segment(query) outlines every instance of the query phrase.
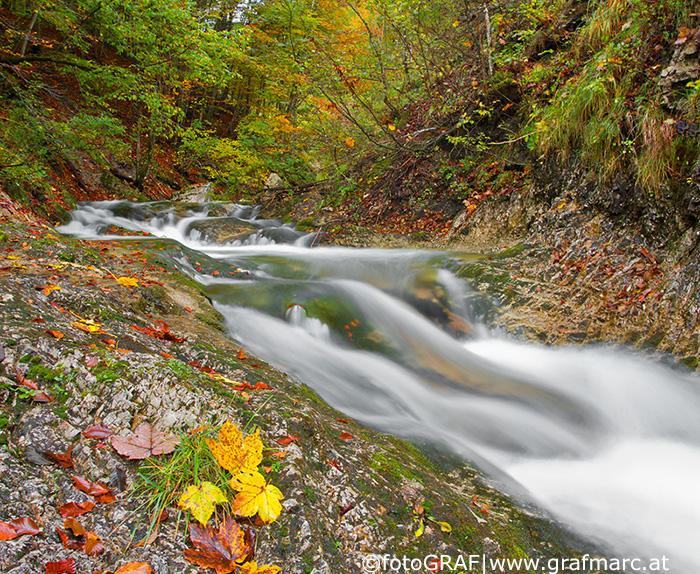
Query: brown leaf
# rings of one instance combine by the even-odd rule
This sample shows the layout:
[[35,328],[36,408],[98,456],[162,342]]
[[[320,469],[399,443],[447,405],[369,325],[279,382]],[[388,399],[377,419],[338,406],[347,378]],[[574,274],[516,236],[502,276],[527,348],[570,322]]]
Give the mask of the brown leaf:
[[76,564],[73,558],[68,559],[55,562],[49,562],[45,564],[46,574],[76,574]]
[[88,533],[73,517],[69,517],[64,520],[64,527],[72,532],[76,537],[84,536]]
[[204,568],[212,568],[219,574],[228,574],[234,571],[237,567],[236,561],[248,555],[249,551],[246,544],[244,533],[233,518],[227,517],[221,524],[217,533],[213,528],[194,524],[190,524],[190,539],[197,549],[187,549],[184,553],[186,559]]
[[53,397],[50,396],[42,391],[35,393],[31,399],[35,402],[42,403],[46,403],[52,401]]
[[86,513],[90,511],[95,507],[95,503],[90,501],[86,501],[79,504],[75,502],[69,502],[65,504],[58,508],[58,511],[61,516],[65,518],[72,517],[76,517]]
[[134,435],[128,437],[122,436],[111,436],[111,443],[117,452],[131,460],[144,459],[150,456],[171,453],[180,442],[179,438],[173,434],[156,431],[146,422],[137,428]]
[[106,549],[100,538],[93,532],[87,532],[87,535],[84,547],[84,550],[87,555],[94,557],[98,556],[105,552]]
[[83,430],[82,433],[85,437],[89,438],[98,439],[103,439],[108,437],[113,434],[111,430],[106,426],[100,423],[91,425]]
[[65,454],[56,453],[49,451],[44,451],[40,453],[57,463],[64,468],[73,468],[74,464],[71,458],[72,447],[69,447]]

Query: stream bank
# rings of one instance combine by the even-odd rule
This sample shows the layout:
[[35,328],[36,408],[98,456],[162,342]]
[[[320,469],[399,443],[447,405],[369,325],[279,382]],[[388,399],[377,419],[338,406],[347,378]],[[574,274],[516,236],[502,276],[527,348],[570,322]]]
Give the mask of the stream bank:
[[[87,426],[100,422],[116,434],[127,433],[146,420],[159,430],[188,431],[208,424],[212,431],[226,419],[249,431],[259,426],[266,450],[263,464],[269,465],[268,479],[282,490],[284,511],[276,523],[257,529],[256,562],[281,566],[285,572],[360,572],[363,557],[375,553],[418,558],[431,554],[519,557],[575,557],[584,546],[554,522],[519,506],[490,486],[477,469],[431,449],[422,449],[362,427],[325,405],[312,391],[243,351],[225,335],[222,320],[196,284],[186,279],[143,244],[77,240],[62,236],[22,208],[9,202],[2,215],[0,286],[2,363],[0,437],[2,475],[0,522],[28,516],[40,527],[40,534],[0,542],[0,564],[4,572],[16,574],[42,571],[47,562],[73,558],[79,572],[112,571],[128,561],[146,561],[157,573],[202,571],[183,558],[186,541],[185,515],[169,503],[170,517],[160,522],[155,539],[139,547],[138,542],[149,537],[148,495],[135,496],[143,463],[125,460],[108,445],[82,435]],[[117,501],[98,505],[78,520],[101,539],[106,551],[95,557],[63,547],[58,533],[63,522],[56,508],[69,501],[86,502],[91,498],[73,487],[72,474],[111,485]],[[73,469],[63,469],[47,459],[45,452],[63,453],[72,450]],[[423,535],[415,536],[423,514],[451,526],[449,534],[425,518]],[[36,381],[36,390],[21,381]]]

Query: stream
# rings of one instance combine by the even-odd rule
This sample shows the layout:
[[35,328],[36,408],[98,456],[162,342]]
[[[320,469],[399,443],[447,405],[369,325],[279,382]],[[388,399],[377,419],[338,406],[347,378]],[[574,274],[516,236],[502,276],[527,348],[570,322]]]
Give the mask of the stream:
[[[494,302],[461,279],[459,271],[479,260],[480,255],[437,251],[368,249],[315,246],[318,236],[301,232],[277,220],[257,219],[257,208],[220,203],[204,204],[97,202],[78,205],[71,222],[58,230],[83,239],[140,241],[158,245],[161,254],[202,285],[227,324],[231,337],[251,352],[310,386],[331,406],[369,427],[449,450],[473,462],[512,492],[520,493],[575,530],[609,550],[610,556],[667,559],[665,572],[688,574],[700,572],[700,386],[697,378],[622,349],[573,347],[551,348],[518,342],[487,331],[480,322]],[[149,237],[133,237],[134,232],[148,233]]]

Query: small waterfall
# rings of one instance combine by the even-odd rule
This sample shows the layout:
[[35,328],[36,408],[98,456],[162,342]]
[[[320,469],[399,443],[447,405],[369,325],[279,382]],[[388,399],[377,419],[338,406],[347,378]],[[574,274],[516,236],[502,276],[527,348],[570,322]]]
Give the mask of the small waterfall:
[[226,320],[230,335],[251,351],[308,384],[333,407],[374,428],[442,446],[516,481],[547,509],[580,532],[608,546],[612,555],[638,557],[668,556],[673,574],[695,574],[700,568],[700,480],[700,386],[696,377],[664,367],[643,357],[612,349],[548,348],[495,338],[479,325],[479,317],[489,310],[489,298],[477,294],[451,271],[456,258],[468,265],[466,255],[423,251],[310,247],[317,239],[277,220],[259,220],[257,208],[232,204],[192,204],[101,202],[81,205],[61,231],[89,239],[135,239],[120,231],[148,233],[175,248],[158,252],[202,284]]

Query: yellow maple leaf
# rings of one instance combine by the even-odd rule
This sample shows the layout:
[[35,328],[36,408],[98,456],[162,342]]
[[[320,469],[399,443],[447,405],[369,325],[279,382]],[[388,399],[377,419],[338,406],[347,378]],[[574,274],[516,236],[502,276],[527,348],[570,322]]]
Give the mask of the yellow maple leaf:
[[242,565],[239,570],[240,574],[278,574],[281,570],[280,566],[262,565],[258,566],[256,562],[250,561]]
[[258,472],[251,473],[240,473],[229,482],[229,486],[235,490],[239,491],[232,505],[235,515],[247,517],[257,514],[264,523],[272,522],[278,518],[282,508],[280,502],[283,496],[279,489],[273,485],[266,483],[265,477]]
[[179,501],[178,508],[183,509],[190,509],[196,520],[205,526],[214,511],[216,503],[222,503],[228,501],[220,489],[210,482],[204,481],[200,486],[192,485],[184,492]]
[[243,439],[241,431],[233,424],[227,421],[220,430],[217,441],[206,439],[207,444],[218,462],[223,468],[235,475],[241,472],[255,472],[262,459],[262,442],[258,431]]
[[130,277],[123,276],[116,279],[116,281],[120,284],[126,287],[134,287],[138,286],[138,279]]

